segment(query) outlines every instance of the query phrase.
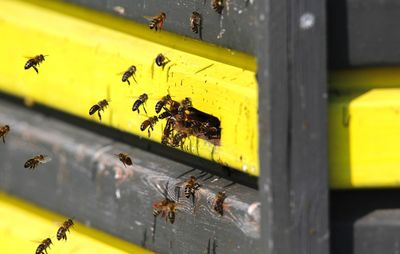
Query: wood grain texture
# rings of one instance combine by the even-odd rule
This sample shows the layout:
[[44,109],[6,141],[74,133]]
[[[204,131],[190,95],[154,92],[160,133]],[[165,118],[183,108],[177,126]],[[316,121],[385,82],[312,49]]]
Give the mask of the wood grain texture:
[[260,180],[259,184],[262,207],[262,236],[264,240],[263,247],[270,253],[329,253],[327,159],[327,148],[326,110],[327,104],[325,38],[325,2],[312,0],[292,1],[277,1],[271,0],[258,2],[258,8],[262,13],[257,41],[259,94],[260,160]]
[[[30,111],[16,107],[7,103],[0,103],[0,122],[9,124],[12,130],[7,137],[6,144],[0,147],[0,186],[2,190],[29,200],[41,206],[74,218],[79,221],[160,253],[203,253],[207,248],[209,239],[217,241],[217,253],[240,253],[260,250],[259,238],[260,204],[255,190],[236,184],[226,188],[227,195],[225,215],[221,218],[209,206],[216,192],[223,190],[230,181],[213,176],[200,182],[203,186],[198,192],[197,209],[193,209],[192,203],[181,194],[175,223],[171,225],[158,218],[155,239],[152,243],[152,227],[153,223],[152,204],[157,201],[163,199],[163,188],[169,181],[169,195],[175,199],[174,187],[181,184],[187,175],[179,179],[175,178],[192,168],[111,140]],[[37,153],[44,153],[53,159],[31,172],[23,168],[24,160]],[[132,156],[134,166],[125,168],[114,154],[125,152]],[[196,170],[189,174],[200,175],[200,171]]]
[[254,54],[255,47],[254,34],[254,29],[256,26],[258,10],[255,7],[255,1],[251,0],[224,0],[225,7],[220,15],[212,9],[210,0],[184,1],[186,0],[169,1],[149,0],[141,1],[119,0],[95,1],[97,0],[68,0],[68,2],[75,3],[107,12],[130,19],[143,24],[148,24],[148,22],[143,16],[152,16],[157,15],[162,11],[168,15],[164,25],[165,30],[169,31],[197,39],[200,39],[198,34],[193,33],[190,28],[189,19],[193,11],[199,12],[202,17],[202,40],[233,49],[239,50],[247,53]]

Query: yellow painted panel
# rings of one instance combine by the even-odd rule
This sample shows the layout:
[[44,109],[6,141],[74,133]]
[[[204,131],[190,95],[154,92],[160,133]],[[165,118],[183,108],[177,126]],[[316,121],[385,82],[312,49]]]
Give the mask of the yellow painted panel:
[[40,241],[48,237],[52,238],[53,246],[52,244],[48,253],[67,254],[109,253],[116,254],[140,254],[153,253],[149,251],[104,233],[85,226],[76,222],[70,233],[68,233],[68,241],[57,241],[56,234],[58,227],[57,222],[63,222],[66,218],[23,201],[0,192],[0,244],[2,253],[35,253],[36,249],[39,244],[34,241]]
[[[400,137],[400,89],[393,88],[391,89],[373,89],[367,92],[332,100],[330,106],[329,112],[330,116],[330,133],[329,137],[330,151],[330,176],[331,186],[335,188],[370,187],[396,187],[400,186],[400,155],[399,151]],[[348,127],[345,126],[347,121]]]
[[[76,7],[55,1],[16,1],[6,0],[0,2],[0,29],[2,36],[0,43],[0,59],[8,59],[0,62],[0,89],[8,93],[26,98],[100,123],[95,115],[90,117],[87,112],[92,105],[103,99],[112,99],[109,108],[102,114],[103,119],[102,123],[147,138],[147,132],[140,132],[140,125],[147,117],[155,115],[154,106],[161,97],[169,93],[177,101],[190,96],[195,107],[220,119],[222,128],[221,145],[215,147],[207,142],[191,138],[185,142],[185,150],[200,156],[238,169],[253,175],[258,175],[257,81],[255,77],[253,57],[240,53],[170,34],[164,31],[157,33],[143,26],[106,15],[102,16],[85,9],[79,9],[78,14],[98,20],[101,16],[101,23],[111,23],[111,28],[81,19],[67,13]],[[32,70],[23,70],[26,59],[22,56],[32,56],[40,53],[49,55],[39,67],[39,76]],[[145,92],[150,96],[147,105],[148,116],[139,115],[131,110],[134,99]],[[171,61],[169,73],[156,67],[152,76],[152,62],[158,53],[164,53]],[[137,67],[136,79],[138,84],[131,82],[131,87],[121,81],[121,75],[116,75],[132,65]],[[150,139],[161,142],[161,130],[166,121],[158,123]],[[128,35],[125,26],[134,31]],[[42,8],[44,2],[52,8]],[[26,2],[34,2],[40,5],[34,5]],[[53,10],[67,10],[61,13]],[[119,30],[112,28],[118,24]],[[153,37],[153,41],[148,40]]]
[[331,71],[329,77],[329,88],[335,90],[347,92],[364,91],[375,88],[400,88],[400,67],[365,67],[363,68],[356,68],[343,70],[339,70]]

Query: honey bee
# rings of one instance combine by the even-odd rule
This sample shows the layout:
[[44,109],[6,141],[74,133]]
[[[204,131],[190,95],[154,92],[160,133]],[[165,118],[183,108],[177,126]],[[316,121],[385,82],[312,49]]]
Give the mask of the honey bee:
[[212,3],[211,4],[213,9],[219,14],[221,14],[224,7],[224,3],[223,0],[212,0]]
[[183,145],[185,140],[188,136],[189,135],[185,132],[184,132],[181,131],[174,135],[174,136],[172,140],[172,147],[176,147],[181,146],[182,149],[183,147]]
[[69,219],[65,221],[58,230],[56,235],[58,240],[64,239],[66,242],[67,238],[66,232],[70,232],[69,229],[71,227],[75,224],[74,223],[72,219]]
[[36,72],[38,75],[38,71],[37,66],[39,66],[41,62],[43,62],[45,60],[45,56],[42,54],[35,56],[31,58],[26,62],[24,67],[25,69],[26,70],[32,67]]
[[166,104],[170,102],[171,100],[172,102],[172,99],[170,95],[165,95],[167,96],[164,96],[156,103],[155,108],[155,112],[158,113],[160,112],[162,108],[165,108]]
[[175,119],[173,118],[168,118],[165,128],[164,127],[161,143],[165,145],[169,145],[170,141],[170,136],[173,131],[173,128],[175,124]]
[[151,29],[155,29],[157,31],[159,28],[161,31],[164,22],[166,18],[166,14],[163,12],[162,11],[159,15],[151,17],[145,16],[146,19],[150,21],[149,28]]
[[158,116],[159,119],[163,119],[169,117],[173,116],[172,115],[170,111],[166,111],[162,113]]
[[118,153],[120,154],[116,154],[116,155],[126,168],[126,165],[130,166],[132,165],[132,161],[130,157],[125,153]]
[[201,28],[201,16],[198,12],[194,11],[191,16],[190,19],[190,26],[192,31],[197,34],[198,33],[200,32]]
[[166,64],[167,65],[170,61],[169,59],[162,54],[160,52],[160,55],[159,53],[155,59],[155,62],[157,66],[162,67],[163,70]]
[[136,111],[137,109],[138,113],[140,113],[139,108],[139,107],[141,104],[143,108],[146,114],[147,114],[147,112],[144,105],[148,98],[148,95],[145,93],[139,96],[139,97],[134,103],[132,107],[132,111]]
[[52,242],[50,238],[47,238],[43,240],[39,245],[36,250],[35,254],[42,254],[46,253],[47,254],[47,248],[51,249],[50,248],[50,244],[51,246]]
[[186,181],[185,190],[184,188],[185,197],[188,198],[191,196],[194,197],[195,193],[201,186],[197,181],[196,183],[196,177],[194,176],[190,176],[190,178]]
[[51,160],[51,158],[47,156],[43,155],[38,155],[26,161],[25,165],[24,163],[24,168],[28,168],[32,170],[33,170],[41,163],[45,163]]
[[0,127],[0,136],[3,140],[3,143],[5,143],[5,137],[10,130],[10,129],[9,125],[5,125],[5,126]]
[[167,223],[168,221],[172,224],[174,223],[175,219],[175,215],[177,206],[175,201],[170,198],[168,194],[168,184],[167,182],[164,192],[164,199],[153,204],[153,216],[156,218],[160,213],[162,218],[166,218],[165,219]]
[[141,131],[144,131],[147,127],[148,129],[148,136],[149,138],[151,134],[150,133],[150,129],[153,130],[154,130],[153,128],[156,123],[157,123],[158,119],[158,117],[156,116],[152,116],[154,117],[150,117],[142,123],[140,127]]
[[135,78],[136,68],[133,64],[132,66],[131,66],[123,73],[122,78],[122,82],[127,82],[129,86],[130,84],[129,78],[132,77],[132,78],[135,82],[136,84],[137,82]]
[[216,195],[216,196],[213,203],[213,208],[216,212],[222,216],[224,215],[224,202],[226,198],[226,193],[224,192],[218,192]]
[[92,115],[97,111],[100,122],[101,120],[101,116],[100,111],[104,111],[105,107],[106,109],[108,105],[109,105],[107,100],[106,99],[99,101],[99,102],[91,107],[89,111],[89,115]]

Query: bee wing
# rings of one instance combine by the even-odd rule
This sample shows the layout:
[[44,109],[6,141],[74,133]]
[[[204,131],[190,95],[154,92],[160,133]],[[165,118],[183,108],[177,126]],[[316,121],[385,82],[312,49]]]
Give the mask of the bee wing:
[[22,56],[27,59],[31,59],[35,57],[33,56]]
[[143,16],[144,18],[150,21],[151,21],[158,18],[158,16]]
[[46,163],[52,160],[49,156],[45,156],[43,160],[41,160],[41,163]]

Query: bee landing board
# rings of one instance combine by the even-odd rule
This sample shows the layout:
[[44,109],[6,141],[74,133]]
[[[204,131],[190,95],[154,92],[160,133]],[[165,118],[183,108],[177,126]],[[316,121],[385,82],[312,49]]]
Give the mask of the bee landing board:
[[[220,146],[193,136],[186,138],[181,149],[185,151],[243,171],[252,175],[258,175],[258,133],[257,122],[258,92],[253,57],[168,33],[164,31],[156,32],[143,25],[139,25],[113,17],[55,2],[51,5],[60,5],[63,13],[35,5],[17,1],[1,1],[0,26],[3,40],[0,49],[0,56],[8,61],[1,63],[0,74],[0,89],[4,92],[24,98],[28,101],[39,103],[131,133],[148,138],[147,130],[142,132],[139,126],[148,118],[157,115],[154,108],[158,100],[169,93],[173,100],[180,102],[188,96],[192,101],[193,107],[219,119],[221,123],[221,133]],[[38,68],[39,74],[30,69],[24,71],[25,57],[39,54],[48,55]],[[132,105],[143,92],[149,95],[145,105],[147,113],[132,112]],[[86,12],[91,21],[100,20],[120,29],[112,29],[68,15],[75,9],[77,13]],[[110,101],[108,107],[101,112],[102,119],[100,122],[97,114],[89,115],[88,110],[102,99]],[[166,120],[158,120],[149,138],[160,143]],[[134,77],[137,82],[132,79],[129,85],[121,80],[123,72],[132,64],[137,68]],[[160,52],[170,60],[163,69],[155,64],[155,59]]]

